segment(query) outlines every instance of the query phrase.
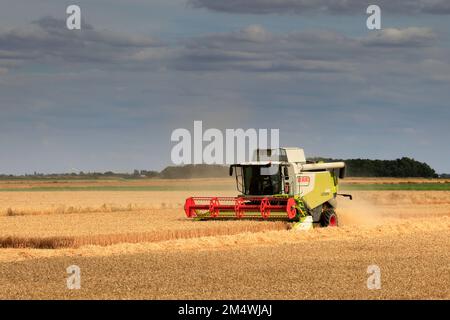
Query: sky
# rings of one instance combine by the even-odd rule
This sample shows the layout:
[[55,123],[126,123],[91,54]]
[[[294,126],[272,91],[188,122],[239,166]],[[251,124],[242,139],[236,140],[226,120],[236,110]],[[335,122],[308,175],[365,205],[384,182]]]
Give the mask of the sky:
[[[313,0],[92,0],[86,1],[36,0],[2,0],[0,6],[0,173],[9,174],[97,171],[131,172],[135,169],[160,170],[171,163],[171,133],[178,128],[193,129],[194,120],[202,120],[204,128],[280,129],[280,145],[303,147],[307,155],[340,158],[396,159],[405,156],[428,163],[439,173],[450,172],[450,125],[450,1],[446,0]],[[81,6],[82,30],[67,30],[66,25],[66,7],[73,4]],[[381,6],[382,30],[368,30],[366,8],[370,3]]]

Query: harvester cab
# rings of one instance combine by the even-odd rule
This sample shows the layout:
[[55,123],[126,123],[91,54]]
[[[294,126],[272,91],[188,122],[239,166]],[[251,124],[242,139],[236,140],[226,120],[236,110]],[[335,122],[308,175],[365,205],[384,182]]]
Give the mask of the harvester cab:
[[[187,199],[184,207],[186,215],[190,218],[195,218],[200,220],[211,219],[243,218],[282,219],[294,222],[303,222],[307,220],[325,227],[338,225],[338,218],[336,213],[339,178],[345,178],[345,162],[307,162],[303,149],[297,148],[280,148],[278,149],[259,149],[255,151],[252,161],[236,164],[230,166],[230,176],[235,175],[237,189],[240,194],[236,197],[191,197]],[[350,195],[343,195],[351,198]]]

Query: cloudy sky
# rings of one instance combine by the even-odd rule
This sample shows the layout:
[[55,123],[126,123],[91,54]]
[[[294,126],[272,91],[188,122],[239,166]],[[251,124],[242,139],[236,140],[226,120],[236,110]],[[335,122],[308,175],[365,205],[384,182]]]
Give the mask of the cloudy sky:
[[[427,162],[439,172],[450,172],[450,125],[450,1],[446,0],[226,0],[106,0],[72,1],[50,0],[1,0],[0,16],[0,173],[64,172],[75,171],[131,171],[135,169],[161,169],[170,163],[171,133],[176,128],[193,129],[193,120],[202,120],[205,128],[280,128],[281,145],[304,147],[308,155],[342,158],[369,158],[392,159],[404,156]],[[65,25],[66,7],[71,4],[80,4],[83,20],[82,31],[68,31]],[[368,3],[380,5],[382,12],[382,31],[368,31],[366,24]]]

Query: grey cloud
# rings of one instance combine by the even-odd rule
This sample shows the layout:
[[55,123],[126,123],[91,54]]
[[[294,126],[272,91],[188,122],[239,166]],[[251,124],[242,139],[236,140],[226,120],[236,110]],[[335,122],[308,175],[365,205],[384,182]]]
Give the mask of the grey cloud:
[[[448,65],[448,55],[443,48],[438,47],[438,37],[431,29],[414,27],[399,29],[385,29],[378,32],[371,32],[363,38],[350,37],[333,31],[314,30],[298,32],[275,34],[258,25],[252,25],[234,32],[218,33],[186,39],[170,45],[166,45],[152,38],[125,34],[120,34],[104,30],[98,30],[92,26],[84,23],[81,31],[70,31],[65,28],[64,21],[47,17],[36,21],[29,27],[0,32],[0,67],[2,73],[21,64],[46,62],[66,64],[74,63],[93,66],[97,69],[108,68],[144,71],[151,69],[200,72],[231,71],[241,72],[322,74],[343,73],[359,77],[363,74],[365,78],[369,72],[393,72],[392,68],[371,70],[366,66],[377,62],[383,56],[384,65],[397,65],[398,74],[409,74],[408,65],[416,67],[424,60],[433,60]],[[446,79],[446,77],[434,75],[436,79]]]
[[370,4],[376,4],[380,6],[385,13],[406,14],[415,14],[424,13],[442,15],[446,15],[450,14],[450,2],[447,0],[380,0],[376,1],[364,0],[225,0],[188,0],[189,5],[196,8],[205,8],[214,11],[232,13],[257,14],[269,14],[273,13],[284,14],[307,14],[311,13],[342,14],[363,14]]
[[436,51],[443,52],[437,46],[437,36],[431,29],[425,28],[386,29],[379,32],[371,32],[368,36],[361,38],[352,38],[335,32],[318,30],[283,34],[272,34],[260,26],[250,26],[236,32],[209,35],[188,40],[184,47],[178,50],[178,55],[171,63],[172,67],[181,70],[220,71],[275,72],[332,73],[339,72],[362,72],[366,69],[365,64],[377,62],[382,56],[385,64],[389,63],[402,65],[415,64],[426,59],[433,57]]
[[97,30],[91,25],[83,23],[81,30],[68,30],[65,25],[65,21],[49,17],[44,17],[23,28],[17,28],[10,30],[0,30],[0,65],[11,64],[13,60],[16,65],[30,60],[40,62],[44,61],[86,63],[92,62],[99,63],[130,62],[135,54],[142,50],[156,49],[162,46],[160,41],[152,38],[139,36],[122,34],[104,30]]
[[336,33],[319,31],[315,32],[296,33],[284,35],[272,34],[259,25],[253,25],[236,32],[209,35],[188,40],[184,48],[179,50],[178,58],[174,62],[174,67],[181,70],[229,70],[264,72],[293,72],[297,71],[312,72],[333,72],[344,71],[350,65],[337,61],[333,61],[327,57],[332,47],[336,50],[342,49],[343,39],[349,40],[344,44],[348,46],[351,40]]
[[[46,16],[32,22],[32,24],[38,25],[44,29],[48,30],[52,29],[54,33],[55,32],[60,32],[66,28],[66,25],[64,20],[56,19],[50,16]],[[84,19],[82,19],[81,24],[81,28],[84,29],[92,30],[94,29],[92,25],[88,24]]]
[[64,20],[56,19],[52,17],[45,17],[33,22],[33,24],[38,26],[46,32],[48,37],[52,37],[57,39],[61,38],[68,39],[65,41],[75,41],[75,44],[90,44],[90,43],[115,47],[135,47],[135,48],[156,46],[160,44],[159,40],[147,37],[139,36],[135,36],[128,34],[122,34],[106,30],[98,31],[91,25],[83,21],[81,27],[81,31],[73,31],[67,30]]

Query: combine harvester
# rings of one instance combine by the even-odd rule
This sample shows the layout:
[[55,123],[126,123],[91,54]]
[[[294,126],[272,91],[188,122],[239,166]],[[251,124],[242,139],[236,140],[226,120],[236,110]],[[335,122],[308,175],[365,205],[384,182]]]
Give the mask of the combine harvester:
[[294,223],[293,228],[298,229],[310,229],[314,224],[325,227],[338,225],[338,218],[335,210],[337,206],[336,195],[352,198],[349,194],[338,194],[338,180],[345,177],[345,162],[339,162],[324,163],[320,162],[307,162],[302,148],[280,148],[278,149],[256,149],[252,162],[230,165],[230,176],[235,174],[238,192],[242,193],[236,197],[191,197],[186,200],[184,208],[187,217],[199,220],[220,219],[266,219],[286,220]]

